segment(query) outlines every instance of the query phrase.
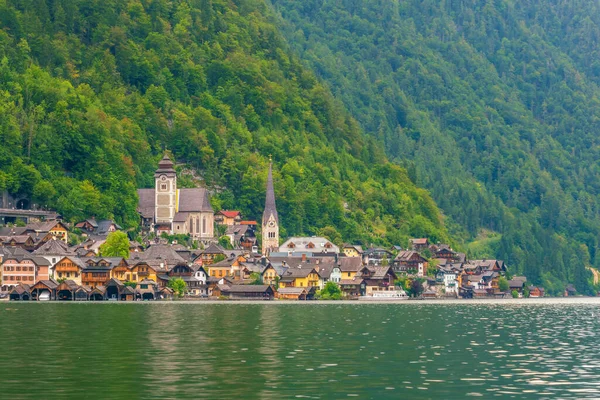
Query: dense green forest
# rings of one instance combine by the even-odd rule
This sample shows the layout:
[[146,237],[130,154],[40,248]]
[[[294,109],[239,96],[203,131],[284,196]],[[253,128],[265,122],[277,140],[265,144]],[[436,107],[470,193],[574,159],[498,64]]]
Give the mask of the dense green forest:
[[558,293],[562,282],[574,282],[579,292],[590,292],[586,265],[599,266],[598,241],[600,234],[600,57],[600,4],[592,0],[565,1],[513,0],[476,1],[472,0],[343,0],[336,2],[321,0],[271,0],[289,43],[350,111],[367,133],[385,145],[388,157],[406,166],[415,181],[430,190],[435,201],[448,217],[450,232],[468,242],[473,253],[492,253],[534,281]]
[[177,162],[197,171],[208,187],[217,193],[213,198],[214,208],[240,209],[248,218],[259,218],[262,212],[269,154],[275,163],[275,187],[283,234],[323,234],[336,241],[406,245],[409,236],[428,236],[434,240],[449,241],[441,214],[426,190],[416,187],[405,169],[387,161],[382,146],[366,135],[344,107],[291,52],[275,25],[268,7],[262,0],[141,0],[0,0],[0,189],[31,196],[36,203],[57,209],[69,222],[92,215],[102,218],[114,217],[122,225],[132,229],[138,225],[136,188],[153,186],[153,173],[165,148],[173,154]]

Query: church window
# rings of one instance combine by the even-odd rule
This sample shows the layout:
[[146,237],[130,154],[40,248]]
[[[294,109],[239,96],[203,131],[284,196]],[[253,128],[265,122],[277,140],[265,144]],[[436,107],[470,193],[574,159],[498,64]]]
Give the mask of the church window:
[[206,232],[206,217],[203,217],[202,220],[202,233],[205,234]]
[[200,229],[199,217],[196,217],[195,221],[196,223],[196,228],[195,232],[198,233],[199,233]]
[[167,191],[167,184],[165,183],[161,183],[160,188],[161,191]]

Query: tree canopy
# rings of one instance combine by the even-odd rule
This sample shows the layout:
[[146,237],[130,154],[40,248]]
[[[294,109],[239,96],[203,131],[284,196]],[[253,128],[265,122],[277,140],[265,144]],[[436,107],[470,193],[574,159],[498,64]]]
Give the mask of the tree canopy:
[[405,166],[412,181],[427,187],[445,215],[452,235],[465,244],[475,242],[479,256],[503,258],[517,273],[523,273],[534,283],[555,286],[549,277],[576,284],[578,291],[589,292],[589,275],[584,268],[588,265],[599,266],[598,242],[600,235],[600,148],[597,144],[600,125],[600,63],[596,56],[600,50],[600,5],[594,0],[549,2],[539,0],[499,1],[345,0],[330,3],[320,0],[271,0],[284,35],[303,60],[331,89],[370,136],[384,145],[389,158]]
[[276,197],[281,220],[281,235],[314,235],[323,230],[333,234],[332,240],[384,244],[406,244],[410,235],[427,235],[435,241],[449,241],[440,212],[426,190],[417,187],[405,169],[386,160],[382,146],[367,136],[347,110],[299,59],[289,50],[263,0],[166,1],[112,0],[34,1],[0,2],[0,178],[0,190],[31,196],[35,203],[57,209],[69,222],[89,217],[112,218],[127,229],[138,227],[136,188],[153,186],[153,174],[166,146],[173,153],[181,177],[184,168],[191,171],[216,194],[212,200],[214,208],[240,209],[249,218],[259,219],[262,212],[269,156],[273,158]]
[[130,251],[129,240],[127,234],[123,232],[119,231],[115,231],[108,234],[106,240],[99,248],[99,252],[102,257],[122,257],[127,259],[130,255]]

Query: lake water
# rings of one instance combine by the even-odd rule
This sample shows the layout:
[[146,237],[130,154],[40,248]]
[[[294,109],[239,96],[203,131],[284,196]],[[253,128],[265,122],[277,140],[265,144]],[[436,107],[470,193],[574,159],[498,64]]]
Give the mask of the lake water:
[[464,302],[383,304],[219,303],[32,303],[0,302],[0,398],[160,398],[263,399],[300,398],[331,399],[352,397],[365,399],[497,397],[516,398],[600,398],[600,303],[597,299],[572,300]]

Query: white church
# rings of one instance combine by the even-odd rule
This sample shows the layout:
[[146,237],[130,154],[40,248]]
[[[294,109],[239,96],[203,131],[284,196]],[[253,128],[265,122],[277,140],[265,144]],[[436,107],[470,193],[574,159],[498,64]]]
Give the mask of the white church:
[[167,155],[159,162],[159,166],[155,173],[155,189],[138,189],[139,202],[138,211],[142,218],[143,226],[152,230],[159,234],[163,232],[170,234],[189,234],[194,238],[203,242],[208,242],[214,240],[214,213],[210,203],[209,194],[205,188],[177,188],[177,178],[173,163]]

